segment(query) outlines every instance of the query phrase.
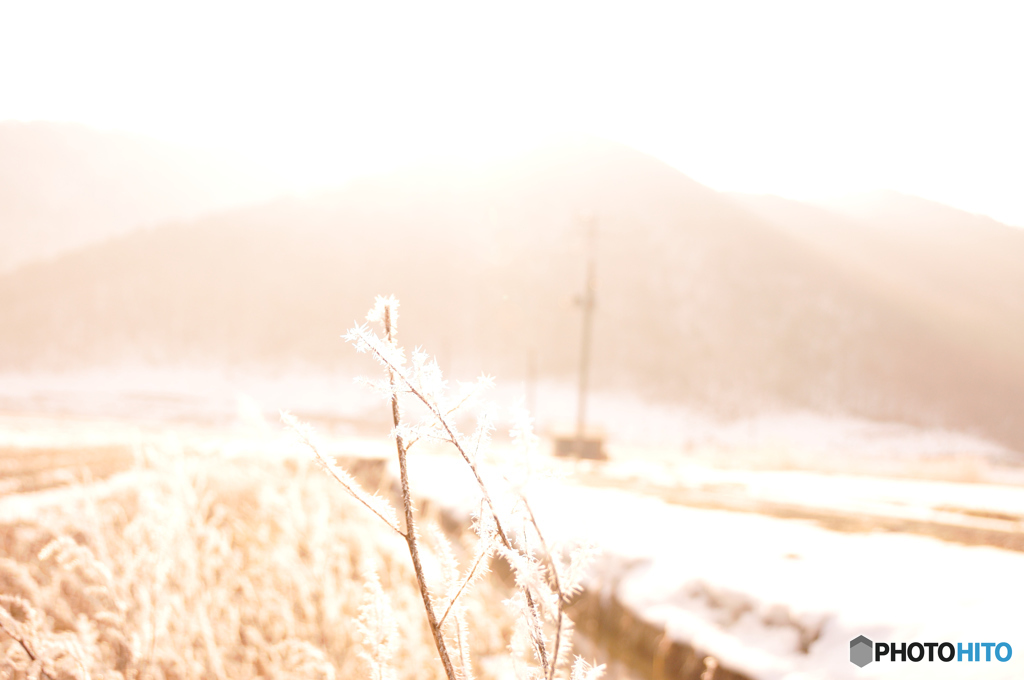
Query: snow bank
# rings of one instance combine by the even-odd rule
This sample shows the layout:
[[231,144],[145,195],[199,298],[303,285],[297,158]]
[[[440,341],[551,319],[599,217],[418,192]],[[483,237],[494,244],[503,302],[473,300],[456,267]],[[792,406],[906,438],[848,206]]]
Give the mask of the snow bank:
[[[830,531],[805,522],[669,505],[657,499],[611,489],[587,488],[560,481],[535,482],[531,492],[532,506],[552,539],[593,541],[604,553],[590,573],[590,587],[611,594],[643,619],[662,626],[674,638],[718,657],[725,666],[762,680],[817,678],[1018,678],[1023,676],[1024,612],[1024,554],[983,547],[968,547],[916,536],[891,533],[844,534]],[[1008,642],[1016,648],[1008,663],[873,663],[862,669],[849,662],[849,641],[860,634],[878,642]],[[473,488],[458,459],[419,454],[410,475],[416,492],[450,508],[473,508]]]

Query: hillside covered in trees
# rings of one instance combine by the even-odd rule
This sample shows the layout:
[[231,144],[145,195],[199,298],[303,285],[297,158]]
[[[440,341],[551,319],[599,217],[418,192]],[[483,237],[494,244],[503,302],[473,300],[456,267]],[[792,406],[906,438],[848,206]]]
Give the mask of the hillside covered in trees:
[[577,365],[580,319],[573,303],[583,284],[585,236],[579,215],[598,218],[594,383],[734,415],[778,408],[802,408],[968,430],[1024,450],[1024,250],[1024,231],[917,199],[886,193],[845,205],[809,205],[781,199],[720,194],[650,157],[618,145],[589,140],[555,147],[486,168],[420,169],[360,180],[314,198],[281,200],[131,233],[12,271],[0,279],[0,367],[7,370],[119,363],[124,360],[344,367],[357,360],[338,338],[378,294],[394,294],[402,301],[405,344],[424,344],[458,377],[469,378],[482,371],[518,379],[533,351],[542,377],[572,379]]

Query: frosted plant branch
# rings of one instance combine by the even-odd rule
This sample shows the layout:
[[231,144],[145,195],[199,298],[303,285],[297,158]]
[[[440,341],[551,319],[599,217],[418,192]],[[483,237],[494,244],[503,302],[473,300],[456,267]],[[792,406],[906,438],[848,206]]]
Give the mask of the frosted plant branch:
[[399,527],[398,520],[394,510],[383,498],[366,493],[351,475],[336,465],[334,461],[322,455],[313,440],[311,428],[298,420],[295,416],[282,410],[280,416],[285,425],[289,427],[298,437],[300,441],[310,449],[316,461],[322,469],[335,479],[352,497],[363,505],[379,518],[390,528],[404,538],[406,534]]
[[[437,622],[419,553],[418,540],[413,512],[413,505],[408,481],[407,452],[403,437],[397,431],[395,439],[400,468],[401,495],[405,514],[406,525],[405,537],[430,628],[445,672],[449,680],[458,680],[449,655],[441,627]],[[374,314],[379,310],[389,346],[395,349],[395,336],[397,332],[397,301],[392,298],[386,300],[378,299]],[[388,379],[392,390],[391,405],[394,428],[398,430],[401,425],[401,411],[397,392],[395,390],[396,383],[395,370],[388,369]]]
[[438,621],[438,626],[443,626],[449,614],[468,585],[474,581],[481,565],[492,553],[492,549],[489,545],[486,550],[480,551],[475,560],[470,570],[462,581],[456,592],[451,598],[447,607],[444,613]]
[[[445,441],[454,445],[461,456],[470,468],[484,499],[495,521],[499,537],[507,548],[512,548],[511,544],[501,524],[495,507],[486,486],[481,477],[475,461],[469,456],[456,429],[439,405],[429,398],[402,369],[400,364],[393,359],[390,352],[385,351],[380,340],[365,327],[355,327],[345,338],[356,345],[357,349],[364,351],[369,350],[385,368],[393,378],[401,380],[406,386],[407,390],[423,403],[432,414],[446,435]],[[489,377],[485,381],[490,382]]]
[[[571,669],[565,667],[572,626],[563,609],[578,588],[579,577],[589,552],[573,550],[568,567],[564,567],[544,538],[521,485],[511,483],[505,475],[500,476],[511,488],[514,501],[508,511],[499,510],[478,466],[494,427],[488,413],[481,412],[472,435],[462,435],[452,418],[474,401],[481,390],[492,385],[492,379],[483,376],[473,384],[464,384],[453,398],[447,396],[447,386],[435,361],[418,348],[409,356],[396,344],[398,302],[393,298],[378,298],[366,321],[381,324],[385,333],[380,337],[365,324],[358,324],[343,337],[359,351],[369,353],[382,366],[386,379],[369,383],[390,402],[394,437],[400,472],[400,492],[404,521],[404,531],[384,513],[356,494],[362,493],[346,473],[336,472],[331,461],[324,461],[311,443],[307,443],[326,470],[342,483],[346,490],[383,519],[405,539],[431,633],[448,680],[471,680],[472,674],[467,637],[465,606],[460,600],[482,573],[486,573],[489,559],[496,553],[506,560],[514,573],[517,593],[505,602],[515,611],[516,626],[510,646],[514,668],[532,679],[555,680],[563,667],[574,680],[591,680],[600,676],[603,667],[591,667],[578,659]],[[479,493],[480,510],[473,528],[478,536],[469,568],[462,576],[448,540],[439,532],[435,532],[433,549],[442,566],[444,601],[432,597],[421,560],[421,547],[411,495],[407,462],[409,449],[423,438],[451,444],[469,468]],[[522,414],[512,435],[514,444],[527,454],[537,446],[528,415]],[[424,405],[429,416],[416,426],[404,422],[400,399],[408,395]],[[508,528],[516,528],[514,538]],[[377,666],[375,676],[383,675]]]
[[[555,636],[552,653],[552,658],[558,660],[564,617],[564,597],[559,578],[557,566],[548,547],[532,510],[525,496],[519,496],[526,511],[530,523],[534,530],[541,545],[541,554],[547,563],[552,582],[552,589],[557,598],[557,616],[555,628]],[[548,680],[553,680],[557,663],[552,663],[549,671]]]
[[[506,550],[515,550],[502,525],[495,506],[475,462],[467,453],[455,428],[438,404],[429,398],[402,369],[404,354],[387,350],[383,342],[364,326],[357,326],[346,335],[345,339],[354,343],[359,351],[369,351],[386,369],[392,382],[392,391],[395,395],[392,400],[393,413],[397,413],[397,395],[394,391],[394,383],[396,378],[400,379],[409,391],[427,407],[447,434],[447,441],[455,447],[472,472],[483,498],[493,517],[499,537]],[[542,635],[535,631],[534,636],[545,677],[549,677],[551,672],[546,643]],[[527,588],[524,592],[529,610],[534,618],[539,619],[539,613],[531,591]],[[400,459],[405,458],[402,452]]]

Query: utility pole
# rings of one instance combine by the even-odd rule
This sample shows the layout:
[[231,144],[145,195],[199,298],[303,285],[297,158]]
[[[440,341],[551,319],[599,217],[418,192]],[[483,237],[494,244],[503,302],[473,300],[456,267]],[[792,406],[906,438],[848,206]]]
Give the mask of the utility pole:
[[579,219],[586,231],[586,274],[584,292],[577,298],[577,302],[582,308],[582,327],[578,392],[575,452],[577,456],[583,456],[586,425],[586,403],[588,386],[593,314],[596,300],[595,268],[596,252],[597,220],[593,215]]
[[525,393],[526,409],[534,419],[535,424],[537,417],[536,409],[537,371],[537,352],[535,348],[531,346],[528,351],[527,355],[527,359],[525,383]]

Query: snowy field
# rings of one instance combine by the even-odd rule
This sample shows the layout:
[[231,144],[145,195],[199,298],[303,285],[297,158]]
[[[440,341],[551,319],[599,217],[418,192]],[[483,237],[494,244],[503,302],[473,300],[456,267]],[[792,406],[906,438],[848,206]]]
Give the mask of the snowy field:
[[[618,460],[659,460],[675,465],[681,458],[706,465],[747,469],[807,469],[916,477],[923,476],[1000,482],[1024,461],[1024,454],[1008,450],[993,442],[961,433],[840,416],[789,411],[726,421],[676,404],[650,402],[632,394],[598,391],[589,398],[588,421],[594,430],[604,434]],[[389,426],[386,409],[350,373],[315,370],[305,367],[253,370],[187,366],[172,368],[124,366],[62,372],[0,373],[0,414],[98,418],[141,424],[211,425],[220,427],[264,421],[276,427],[280,410],[288,410],[337,436],[387,433]],[[515,381],[501,381],[490,397],[496,404],[530,406],[538,433],[551,435],[571,431],[576,414],[576,393],[574,384],[542,381],[532,389]],[[497,411],[499,426],[504,412]]]
[[[633,397],[599,394],[594,398],[593,418],[604,425],[612,460],[604,464],[573,464],[541,456],[537,462],[558,474],[532,483],[530,495],[541,523],[554,539],[590,541],[603,551],[590,576],[590,589],[617,600],[679,641],[719,658],[723,665],[757,679],[840,678],[1021,678],[1024,659],[1024,552],[940,540],[910,531],[833,531],[815,521],[701,507],[700,499],[793,507],[851,517],[896,519],[1018,536],[1024,531],[1024,479],[1015,454],[992,443],[955,433],[922,430],[899,425],[796,413],[725,423],[670,405],[651,405]],[[325,453],[391,458],[384,405],[342,375],[294,374],[288,377],[199,372],[97,372],[90,374],[4,377],[0,382],[0,447],[9,451],[118,445],[144,456],[172,450],[234,457],[300,455],[281,428],[275,413],[286,408],[313,421],[324,436]],[[861,669],[848,662],[849,641],[861,634],[875,641],[1009,642],[1015,655],[1008,663],[875,663]],[[458,459],[423,449],[411,461],[414,492],[463,515],[475,506],[473,485]],[[556,433],[572,417],[571,389],[549,384],[535,394],[541,429]],[[516,401],[523,393],[511,388],[493,395],[497,402]],[[1,508],[30,508],[6,498]]]
[[[1024,650],[1024,588],[1020,587],[1024,553],[985,547],[972,547],[901,533],[839,533],[804,521],[784,520],[748,513],[714,511],[669,504],[654,497],[613,489],[588,487],[573,483],[571,471],[565,479],[534,482],[529,492],[541,525],[549,528],[552,539],[589,541],[603,552],[591,573],[590,587],[619,601],[646,620],[663,627],[671,637],[719,658],[722,664],[756,679],[900,677],[1019,678],[1024,675],[1017,655],[1006,663],[874,663],[861,670],[849,662],[849,641],[862,634],[875,641],[1004,642]],[[946,498],[944,493],[960,491],[959,502],[1018,510],[1024,506],[1024,488],[965,485],[961,490],[944,483],[835,478],[831,488],[847,489],[846,495],[836,494],[834,500],[842,506],[877,482],[882,497],[901,491],[925,503]],[[441,455],[421,458],[410,472],[416,492],[458,512],[474,507],[473,485],[458,459]],[[825,504],[830,491],[806,484],[797,486],[822,493],[812,500]],[[790,490],[783,484],[773,491],[784,495]]]

